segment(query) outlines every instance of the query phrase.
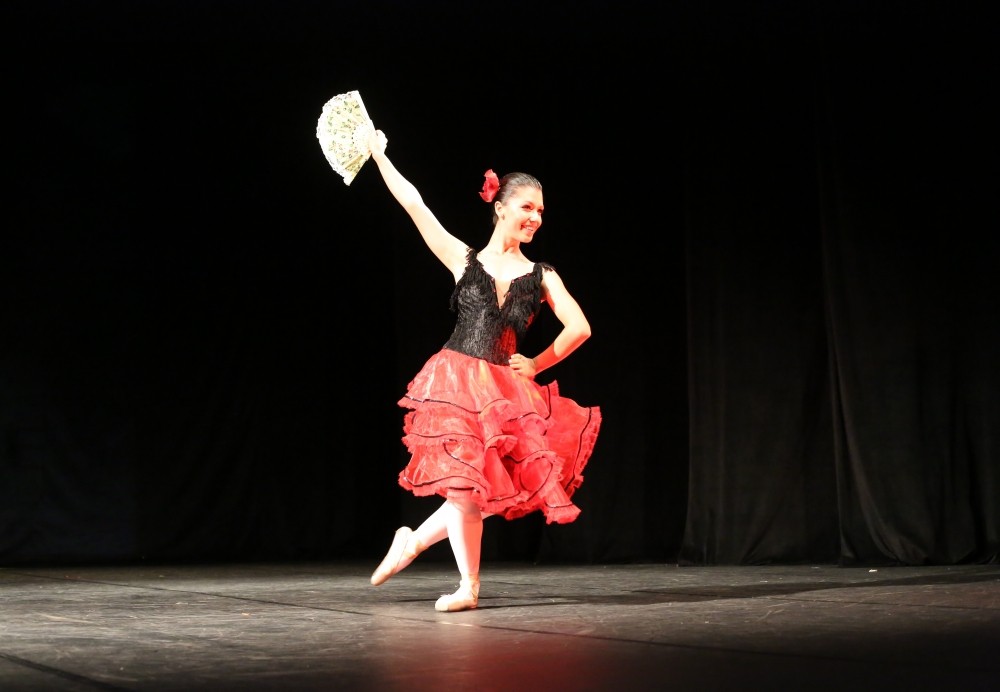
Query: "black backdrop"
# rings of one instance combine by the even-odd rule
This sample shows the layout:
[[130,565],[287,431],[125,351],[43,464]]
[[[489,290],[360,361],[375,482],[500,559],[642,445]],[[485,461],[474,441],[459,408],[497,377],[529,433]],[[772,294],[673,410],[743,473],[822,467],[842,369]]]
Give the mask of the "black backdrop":
[[[996,30],[978,4],[838,0],[524,3],[218,1],[16,2],[3,5],[15,60],[7,69],[8,189],[0,266],[0,564],[70,561],[376,559],[399,523],[417,524],[438,503],[405,495],[394,479],[405,460],[397,401],[418,366],[448,337],[450,281],[370,167],[347,187],[323,159],[314,132],[323,103],[334,94],[358,88],[395,161],[449,228],[475,246],[489,238],[489,213],[477,196],[484,169],[531,171],[545,183],[546,223],[527,255],[554,263],[592,320],[595,336],[569,360],[540,376],[584,404],[601,405],[605,425],[576,501],[584,511],[574,525],[546,527],[538,516],[486,525],[485,558],[596,562],[665,561],[684,564],[996,562],[1000,546],[1000,400],[995,122]],[[531,335],[536,349],[555,333],[551,314]]]

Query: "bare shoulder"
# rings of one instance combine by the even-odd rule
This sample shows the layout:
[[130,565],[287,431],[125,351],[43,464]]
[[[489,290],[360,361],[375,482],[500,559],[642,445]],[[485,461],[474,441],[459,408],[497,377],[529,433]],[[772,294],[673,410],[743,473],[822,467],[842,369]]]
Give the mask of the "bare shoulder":
[[568,291],[561,277],[555,268],[551,264],[540,262],[538,264],[541,268],[541,283],[543,298],[551,302],[563,296],[569,296]]

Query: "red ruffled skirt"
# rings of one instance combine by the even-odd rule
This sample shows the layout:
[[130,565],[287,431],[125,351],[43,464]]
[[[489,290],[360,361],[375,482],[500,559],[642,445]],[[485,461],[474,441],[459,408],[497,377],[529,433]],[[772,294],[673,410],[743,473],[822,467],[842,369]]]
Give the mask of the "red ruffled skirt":
[[574,521],[581,511],[570,499],[583,480],[582,472],[593,450],[602,420],[599,407],[585,407],[559,395],[557,382],[542,385],[514,373],[509,367],[497,365],[444,348],[429,359],[410,383],[399,405],[410,410],[404,417],[403,440],[412,457],[399,476],[399,485],[418,496],[439,495],[446,498],[473,500],[481,510],[510,520],[540,509],[549,523],[566,523]]

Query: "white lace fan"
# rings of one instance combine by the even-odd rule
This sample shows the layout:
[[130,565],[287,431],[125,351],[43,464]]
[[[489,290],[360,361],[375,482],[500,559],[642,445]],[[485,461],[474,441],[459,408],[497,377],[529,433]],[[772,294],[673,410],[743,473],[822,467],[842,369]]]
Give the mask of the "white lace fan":
[[324,106],[317,125],[316,135],[325,156],[335,172],[342,176],[346,185],[351,183],[363,165],[371,157],[367,142],[369,134],[374,130],[374,125],[365,108],[359,92],[355,90],[334,96]]

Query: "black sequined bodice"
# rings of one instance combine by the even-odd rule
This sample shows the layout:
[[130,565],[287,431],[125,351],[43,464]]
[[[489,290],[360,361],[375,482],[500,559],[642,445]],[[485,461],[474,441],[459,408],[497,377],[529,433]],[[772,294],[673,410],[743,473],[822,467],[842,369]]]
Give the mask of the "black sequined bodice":
[[516,352],[530,325],[540,310],[542,271],[553,267],[544,263],[535,263],[532,271],[512,280],[506,296],[500,306],[494,278],[488,274],[474,250],[470,248],[464,273],[457,283],[451,297],[451,309],[457,314],[455,328],[443,347],[499,365],[506,365],[510,356]]

